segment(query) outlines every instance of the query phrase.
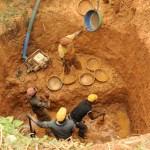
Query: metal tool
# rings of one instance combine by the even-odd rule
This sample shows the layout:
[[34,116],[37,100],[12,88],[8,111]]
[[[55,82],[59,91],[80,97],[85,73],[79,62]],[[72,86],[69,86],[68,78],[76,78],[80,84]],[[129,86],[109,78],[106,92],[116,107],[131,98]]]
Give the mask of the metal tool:
[[29,117],[29,121],[30,131],[30,136],[31,138],[35,138],[36,133],[35,129],[33,132],[32,124],[31,123],[31,119]]
[[[103,119],[100,121],[104,121],[105,117],[106,113],[105,109],[103,113],[95,110],[92,112],[96,112],[102,114],[99,116],[103,115]],[[104,112],[105,114],[103,114]]]

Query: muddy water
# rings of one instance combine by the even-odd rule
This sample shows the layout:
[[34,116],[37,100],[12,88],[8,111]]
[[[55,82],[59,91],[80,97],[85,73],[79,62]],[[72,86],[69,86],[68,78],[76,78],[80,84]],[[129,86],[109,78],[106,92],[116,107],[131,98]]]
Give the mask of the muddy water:
[[[94,142],[95,143],[107,142],[112,140],[113,139],[127,138],[130,133],[130,122],[126,111],[124,107],[117,104],[115,105],[117,106],[113,105],[105,109],[107,113],[105,117],[105,121],[104,122],[100,121],[102,120],[102,117],[100,117],[93,121],[87,118],[86,123],[86,124],[88,127],[88,129],[87,136],[90,137],[90,141]],[[89,143],[89,138],[88,141]]]
[[120,127],[120,129],[117,133],[118,136],[122,138],[126,138],[129,134],[130,131],[129,130],[130,124],[129,119],[126,113],[122,112],[123,111],[118,111],[116,114],[116,118],[114,119],[116,119],[118,124]]

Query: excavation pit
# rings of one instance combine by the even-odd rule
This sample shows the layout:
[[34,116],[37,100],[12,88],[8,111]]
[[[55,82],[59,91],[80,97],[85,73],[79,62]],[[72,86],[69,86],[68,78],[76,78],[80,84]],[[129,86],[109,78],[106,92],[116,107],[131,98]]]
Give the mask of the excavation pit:
[[[21,76],[25,79],[24,82],[27,83],[27,87],[32,86],[36,86],[38,90],[38,95],[43,99],[45,99],[44,95],[46,90],[50,95],[50,99],[52,106],[49,111],[50,111],[50,115],[54,118],[56,113],[60,107],[66,107],[68,112],[68,113],[83,100],[87,98],[90,93],[96,93],[98,96],[98,104],[92,107],[100,112],[105,109],[107,113],[106,117],[104,122],[101,121],[101,117],[93,121],[92,121],[86,116],[84,119],[88,127],[87,136],[90,138],[83,142],[88,142],[90,141],[94,143],[109,142],[112,138],[116,139],[121,138],[125,138],[129,136],[131,128],[130,127],[130,123],[128,115],[128,93],[125,86],[124,82],[114,68],[105,62],[105,60],[102,61],[103,67],[107,72],[109,76],[109,80],[105,82],[100,82],[96,80],[89,85],[84,85],[79,82],[82,82],[78,79],[71,84],[64,84],[59,90],[47,88],[47,84],[50,83],[50,79],[59,80],[58,76],[62,77],[63,69],[59,59],[52,59],[52,67],[45,70],[30,74],[26,74],[23,66],[22,72],[23,72]],[[87,60],[92,56],[88,55],[84,55],[80,54],[77,56],[80,61],[82,65],[82,70],[76,70],[73,66],[70,73],[70,75],[77,73],[78,77],[86,72],[91,75],[92,74],[95,80],[94,71],[90,72],[89,71],[86,66]],[[45,134],[45,130],[40,128],[33,124],[33,126],[36,130],[37,136],[41,137]],[[74,135],[75,138],[78,138],[77,134],[78,130],[76,128]],[[30,113],[33,114],[30,107],[29,108]],[[17,82],[22,83],[21,81],[17,79]],[[54,83],[54,88],[58,84]],[[64,76],[69,77],[69,75],[63,75]],[[26,92],[24,96],[26,99]],[[96,58],[98,60],[102,58]],[[10,83],[13,81],[9,81],[9,85]],[[57,66],[54,64],[57,63]],[[34,79],[33,77],[37,77]]]

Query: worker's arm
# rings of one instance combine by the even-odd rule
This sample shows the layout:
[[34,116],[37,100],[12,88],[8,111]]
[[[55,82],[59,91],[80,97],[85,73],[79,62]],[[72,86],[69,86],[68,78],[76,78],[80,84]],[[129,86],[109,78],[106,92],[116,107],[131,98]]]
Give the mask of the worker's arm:
[[75,36],[77,36],[81,34],[82,32],[86,30],[86,27],[84,27],[84,28],[74,33]]
[[37,102],[37,106],[46,108],[50,108],[50,102],[44,103],[46,102],[39,102],[41,101]]
[[33,103],[34,103],[34,105],[40,106],[38,107],[50,108],[50,104],[49,100],[46,104],[44,101],[43,103],[39,97],[37,101],[36,99]]
[[50,94],[47,92],[45,93],[45,97],[47,100],[48,108],[52,107],[51,106],[50,98]]
[[61,58],[63,65],[63,66],[67,66],[68,64],[66,62],[65,58]]
[[49,121],[44,121],[44,122],[36,120],[36,119],[29,114],[25,115],[32,120],[36,125],[42,128],[45,128],[50,127]]
[[99,114],[94,114],[91,110],[88,114],[88,116],[89,116],[91,120],[93,120],[97,118],[102,115],[103,115],[103,119],[106,114],[106,111],[102,112],[96,112]]
[[67,37],[71,39],[72,40],[77,36],[81,34],[82,32],[86,30],[87,27],[84,27],[84,28],[78,31],[77,31],[70,35],[66,36]]
[[60,44],[59,43],[58,49],[59,57],[63,59],[65,54],[65,52],[63,51],[65,51],[64,47]]
[[76,126],[74,122],[71,120],[70,120],[72,124],[72,132],[74,132]]

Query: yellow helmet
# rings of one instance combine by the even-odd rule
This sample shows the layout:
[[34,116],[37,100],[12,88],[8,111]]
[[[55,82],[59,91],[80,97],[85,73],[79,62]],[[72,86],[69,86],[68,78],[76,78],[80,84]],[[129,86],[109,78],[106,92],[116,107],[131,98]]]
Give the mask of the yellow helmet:
[[93,101],[97,100],[98,96],[95,94],[90,94],[87,99],[88,99],[89,102],[95,102]]
[[60,122],[62,122],[66,117],[66,115],[67,111],[65,107],[61,107],[57,113],[56,115],[56,119]]

